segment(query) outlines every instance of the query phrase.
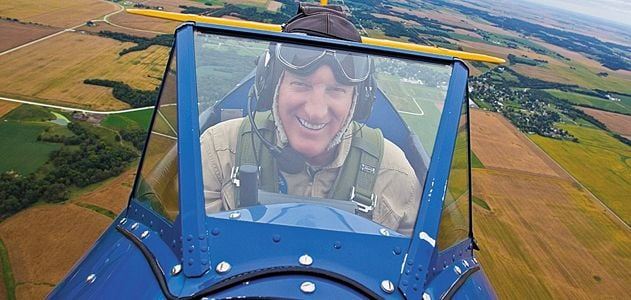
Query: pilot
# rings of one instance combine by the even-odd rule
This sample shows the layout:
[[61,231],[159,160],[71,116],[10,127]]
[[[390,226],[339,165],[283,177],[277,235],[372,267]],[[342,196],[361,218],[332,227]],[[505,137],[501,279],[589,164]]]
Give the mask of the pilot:
[[[206,206],[206,213],[235,209],[242,206],[239,192],[238,167],[247,164],[259,166],[260,189],[268,191],[293,195],[353,201],[356,206],[356,213],[403,234],[411,234],[421,196],[420,183],[401,149],[383,137],[379,130],[370,128],[363,124],[370,114],[374,96],[373,66],[371,59],[364,55],[280,44],[273,44],[259,59],[252,95],[257,97],[256,112],[250,111],[253,116],[225,121],[207,129],[200,136]],[[284,25],[284,31],[361,42],[360,35],[352,24],[337,7],[300,6],[299,14]]]

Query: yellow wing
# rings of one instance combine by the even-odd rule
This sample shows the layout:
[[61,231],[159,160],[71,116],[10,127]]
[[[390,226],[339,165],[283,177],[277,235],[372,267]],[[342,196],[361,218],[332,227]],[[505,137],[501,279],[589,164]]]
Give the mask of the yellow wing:
[[[190,21],[234,27],[276,32],[281,32],[281,25],[221,18],[188,14],[141,9],[127,9],[127,12],[134,14],[153,17],[170,20],[184,22]],[[437,47],[427,46],[395,41],[365,37],[362,37],[362,43],[366,44],[414,51],[431,54],[435,54],[449,56],[459,58],[464,60],[485,62],[499,64],[505,63],[504,59],[482,54],[454,50]]]

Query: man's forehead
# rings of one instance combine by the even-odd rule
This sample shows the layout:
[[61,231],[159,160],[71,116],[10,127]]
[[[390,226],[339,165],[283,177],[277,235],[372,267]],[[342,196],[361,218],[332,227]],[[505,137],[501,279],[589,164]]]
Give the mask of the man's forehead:
[[324,82],[337,85],[335,86],[346,86],[351,87],[354,85],[349,85],[338,81],[335,73],[334,69],[329,66],[325,64],[321,65],[310,72],[301,72],[293,70],[285,70],[285,76],[280,76],[284,77],[288,75],[292,78],[317,82]]

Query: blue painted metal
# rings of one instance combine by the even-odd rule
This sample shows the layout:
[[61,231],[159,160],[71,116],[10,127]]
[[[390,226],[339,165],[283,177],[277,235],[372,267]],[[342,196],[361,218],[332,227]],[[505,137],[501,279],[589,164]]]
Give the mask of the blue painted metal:
[[204,206],[203,183],[201,164],[199,124],[198,120],[199,114],[197,106],[197,93],[194,45],[194,32],[192,24],[186,24],[178,28],[176,33],[177,77],[178,149],[179,171],[179,199],[181,227],[182,228],[183,260],[184,272],[187,276],[194,277],[200,276],[209,269],[210,263],[208,258],[202,256],[202,251],[208,248],[207,235],[204,224],[205,212]]
[[437,253],[436,243],[450,168],[453,155],[459,120],[465,93],[468,71],[465,65],[459,61],[454,61],[452,75],[450,81],[433,152],[431,162],[424,187],[421,205],[409,250],[404,272],[399,283],[399,287],[408,298],[419,299],[426,283],[432,257]]

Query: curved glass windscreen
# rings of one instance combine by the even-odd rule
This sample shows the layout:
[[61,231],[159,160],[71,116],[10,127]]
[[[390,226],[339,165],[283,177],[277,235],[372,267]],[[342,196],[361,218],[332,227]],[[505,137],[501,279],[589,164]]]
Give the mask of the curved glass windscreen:
[[270,42],[195,32],[195,54],[202,163],[206,214],[213,217],[372,234],[383,234],[383,227],[391,235],[410,235],[415,224],[425,177],[428,168],[452,68],[448,65],[286,43]]

